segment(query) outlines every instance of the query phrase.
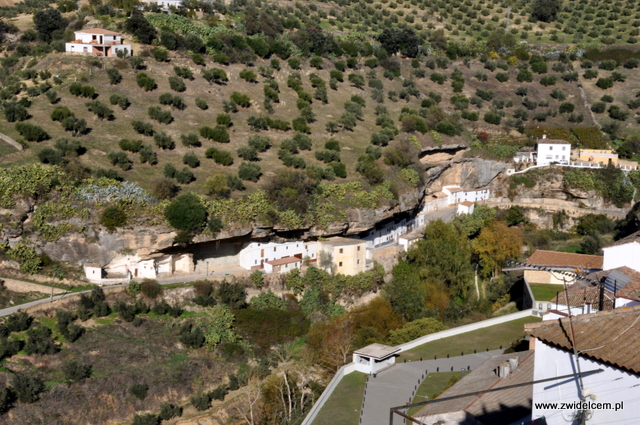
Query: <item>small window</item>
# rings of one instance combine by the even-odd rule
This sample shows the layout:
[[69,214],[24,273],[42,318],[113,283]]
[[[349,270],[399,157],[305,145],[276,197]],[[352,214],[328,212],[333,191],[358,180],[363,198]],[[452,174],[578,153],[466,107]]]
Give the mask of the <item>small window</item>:
[[342,264],[344,263],[340,262],[339,263],[339,267],[342,267]]
[[339,251],[340,254],[344,253],[343,252],[343,248],[340,248]]
[[277,247],[274,247],[274,252],[276,252]]
[[360,251],[361,247],[359,245],[357,248],[357,251]]
[[562,149],[563,151],[566,150],[566,146],[562,146]]
[[358,264],[360,264],[360,260],[358,258],[357,263]]
[[553,150],[553,146],[550,146],[549,149],[550,151]]

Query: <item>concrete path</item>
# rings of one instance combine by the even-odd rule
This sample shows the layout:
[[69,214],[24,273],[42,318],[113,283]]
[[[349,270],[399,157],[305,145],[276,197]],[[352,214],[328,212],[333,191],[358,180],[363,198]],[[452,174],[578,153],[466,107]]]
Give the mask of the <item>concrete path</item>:
[[[426,377],[428,373],[436,373],[438,367],[440,372],[450,372],[452,367],[454,371],[466,370],[470,367],[471,371],[490,357],[502,354],[503,350],[494,350],[487,352],[434,360],[417,361],[406,363],[400,363],[380,373],[374,378],[370,377],[365,391],[364,406],[362,410],[360,423],[364,425],[389,425],[389,411],[391,407],[399,406],[412,402],[414,391]],[[393,423],[403,424],[405,422],[397,415]]]

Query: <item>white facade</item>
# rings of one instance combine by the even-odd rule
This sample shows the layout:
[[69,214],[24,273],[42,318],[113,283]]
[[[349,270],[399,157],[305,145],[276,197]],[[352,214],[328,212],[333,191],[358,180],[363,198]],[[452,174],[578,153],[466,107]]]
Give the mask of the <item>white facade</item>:
[[[590,425],[610,424],[623,425],[632,425],[638,423],[637,401],[640,397],[640,377],[602,363],[580,357],[580,369],[584,372],[603,368],[604,372],[583,377],[584,390],[594,397],[587,397],[587,401],[602,403],[610,403],[613,409],[618,402],[624,404],[618,411],[597,409],[591,411],[592,417],[586,422]],[[570,417],[577,409],[556,409],[542,408],[536,403],[570,403],[580,401],[578,378],[558,380],[533,385],[533,400],[532,419],[537,419],[544,416],[548,425],[564,425],[572,423]],[[552,347],[539,340],[535,340],[535,358],[534,381],[565,375],[573,374],[577,372],[575,361],[571,353]]]
[[92,265],[87,264],[83,266],[86,278],[91,281],[97,281],[102,279],[103,271],[102,267],[98,265]]
[[307,258],[312,261],[316,260],[317,242],[310,242],[296,241],[283,243],[267,242],[252,242],[245,245],[240,252],[238,257],[240,266],[248,270],[264,267],[264,262],[278,260],[287,257],[301,256],[301,260]]
[[634,241],[624,244],[603,248],[604,255],[603,266],[603,270],[608,270],[624,266],[628,267],[639,272],[640,272],[640,243]]
[[552,142],[553,141],[545,142],[543,138],[543,141],[539,141],[537,145],[537,161],[536,165],[541,166],[545,166],[554,163],[568,164],[570,159],[571,149],[571,143],[562,143],[558,141]]
[[457,205],[457,209],[456,213],[459,215],[467,214],[471,214],[473,213],[475,208],[475,204],[469,201],[465,201]]
[[463,189],[458,186],[443,186],[442,192],[447,195],[447,201],[448,205],[456,205],[465,201],[472,202],[477,202],[489,199],[490,195],[490,191],[486,188],[472,189]]
[[353,352],[352,357],[355,370],[367,374],[374,374],[379,372],[384,369],[391,367],[395,364],[395,356],[400,350],[399,348],[387,346],[382,344],[375,343]]
[[181,0],[142,0],[142,3],[149,4],[155,3],[160,7],[165,8],[174,7],[179,8],[183,7],[183,1]]
[[424,225],[424,215],[420,214],[414,218],[408,219],[403,219],[397,222],[394,221],[386,223],[384,226],[367,231],[361,235],[361,239],[365,241],[368,249],[377,247],[392,243],[398,242],[400,236],[415,229]]
[[130,56],[132,51],[130,44],[122,44],[122,39],[121,34],[112,31],[100,29],[89,29],[87,30],[74,32],[75,36],[73,41],[65,44],[65,50],[67,53],[107,57],[117,57],[118,52],[123,52],[125,56]]

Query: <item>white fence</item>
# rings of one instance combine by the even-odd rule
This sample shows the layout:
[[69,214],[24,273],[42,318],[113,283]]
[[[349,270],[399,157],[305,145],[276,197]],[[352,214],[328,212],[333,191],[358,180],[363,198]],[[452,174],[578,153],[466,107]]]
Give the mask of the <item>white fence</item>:
[[[398,345],[400,352],[408,350],[432,341],[488,327],[533,315],[532,308],[518,312],[497,317],[435,333],[429,334],[404,344]],[[311,425],[322,408],[334,390],[345,375],[355,371],[355,363],[350,363],[341,367],[330,382],[312,408],[301,425]]]

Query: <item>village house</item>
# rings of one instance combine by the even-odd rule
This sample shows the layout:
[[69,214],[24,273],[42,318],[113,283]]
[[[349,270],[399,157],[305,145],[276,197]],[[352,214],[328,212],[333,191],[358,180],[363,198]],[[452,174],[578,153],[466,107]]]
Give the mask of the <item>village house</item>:
[[[428,404],[412,417],[426,425],[491,425],[532,424],[531,420],[532,398],[532,388],[529,384],[517,387],[483,394],[464,397]],[[442,399],[490,389],[495,390],[508,386],[522,384],[532,381],[534,369],[534,354],[531,350],[492,357],[484,362],[442,394],[438,398]]]
[[558,272],[574,272],[577,270],[589,273],[599,271],[603,269],[603,257],[599,256],[542,250],[536,250],[525,262],[525,264],[541,268],[545,268],[550,270],[529,269],[525,269],[524,274],[524,278],[530,283],[557,284],[562,284],[565,280],[567,284],[571,284],[575,281]]
[[[640,331],[640,306],[635,306],[573,317],[570,322],[569,318],[526,324],[525,331],[532,337],[531,346],[534,350],[534,381],[574,374],[579,371],[588,372],[603,369],[602,373],[535,384],[533,388],[533,401],[532,416],[533,420],[544,418],[548,425],[564,425],[568,423],[580,423],[580,418],[584,417],[590,425],[610,424],[629,425],[638,424],[638,414],[635,407],[640,396],[640,348],[640,340],[636,337]],[[598,408],[579,408],[561,409],[538,403],[574,403],[582,401],[605,405],[610,402],[610,407]]]
[[295,269],[300,269],[302,262],[301,258],[293,257],[286,257],[276,260],[268,261],[264,262],[264,271],[267,273],[278,273],[285,274]]
[[165,9],[169,9],[171,7],[179,8],[183,8],[184,4],[183,5],[183,0],[141,0],[142,3],[147,5],[156,4],[161,8]]
[[281,243],[273,242],[251,242],[244,245],[238,256],[238,260],[241,267],[247,270],[259,268],[266,268],[265,263],[271,262],[285,258],[294,257],[300,260],[307,260],[314,263],[316,259],[317,242],[313,241],[295,241],[293,242],[285,242]]
[[175,273],[192,273],[195,267],[192,254],[174,254],[170,255],[158,253],[147,256],[130,255],[118,256],[105,267],[95,264],[88,264],[84,265],[85,276],[90,282],[99,283],[104,283],[116,281],[135,279],[155,279],[160,275],[172,275]]
[[602,249],[604,254],[603,268],[606,270],[613,269],[618,267],[625,266],[637,271],[640,271],[640,231],[639,231],[617,241],[611,245]]
[[546,139],[546,135],[543,135],[542,139],[537,142],[537,153],[536,166],[544,166],[556,163],[561,164],[568,164],[570,160],[571,150],[571,144],[563,140]]
[[475,208],[475,204],[473,202],[469,201],[464,201],[460,203],[457,206],[456,214],[459,215],[467,214],[471,214],[473,213]]
[[597,163],[603,165],[618,165],[618,154],[612,150],[592,149],[580,149],[578,152],[578,156],[580,161]]
[[117,57],[119,52],[125,56],[130,56],[132,52],[131,45],[122,43],[122,38],[121,33],[103,29],[95,28],[93,29],[87,29],[74,32],[74,40],[65,44],[65,51],[69,53],[93,56],[110,57]]
[[367,270],[367,247],[365,241],[357,239],[342,237],[333,237],[326,240],[319,240],[317,243],[317,249],[319,261],[319,267],[335,274],[354,275]]
[[443,186],[442,191],[447,197],[447,204],[450,206],[457,205],[463,202],[471,202],[473,203],[489,199],[490,195],[490,191],[486,188],[470,189],[464,189],[459,186]]

